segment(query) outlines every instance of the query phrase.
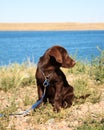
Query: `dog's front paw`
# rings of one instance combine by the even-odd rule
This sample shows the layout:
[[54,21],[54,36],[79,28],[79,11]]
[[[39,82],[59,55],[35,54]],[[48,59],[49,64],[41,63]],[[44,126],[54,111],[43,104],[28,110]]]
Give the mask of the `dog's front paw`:
[[60,112],[60,106],[54,106],[53,111],[58,112],[56,113]]

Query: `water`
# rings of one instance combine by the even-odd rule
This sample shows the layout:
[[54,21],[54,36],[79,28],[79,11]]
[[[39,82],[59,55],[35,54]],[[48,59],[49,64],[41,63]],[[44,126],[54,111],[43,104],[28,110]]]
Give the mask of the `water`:
[[14,62],[21,63],[27,60],[27,58],[30,58],[30,60],[34,59],[34,63],[37,63],[38,60],[41,55],[50,47],[54,45],[60,45],[66,48],[69,53],[69,54],[74,55],[77,53],[77,60],[83,60],[88,59],[86,60],[91,60],[92,55],[93,56],[95,57],[99,55],[99,51],[97,50],[97,46],[99,46],[103,51],[104,49],[104,31],[0,31],[0,65],[7,65]]

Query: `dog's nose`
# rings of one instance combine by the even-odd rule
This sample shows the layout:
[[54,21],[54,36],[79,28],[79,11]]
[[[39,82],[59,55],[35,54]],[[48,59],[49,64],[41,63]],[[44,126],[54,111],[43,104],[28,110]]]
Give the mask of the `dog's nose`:
[[73,67],[76,63],[74,60],[72,64],[73,64]]

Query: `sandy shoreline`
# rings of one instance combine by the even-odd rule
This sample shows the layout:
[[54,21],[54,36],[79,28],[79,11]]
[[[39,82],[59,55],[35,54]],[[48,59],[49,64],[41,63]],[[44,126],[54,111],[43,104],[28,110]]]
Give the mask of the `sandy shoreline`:
[[104,30],[104,23],[0,23],[0,31],[39,31],[43,30],[41,31],[56,30]]

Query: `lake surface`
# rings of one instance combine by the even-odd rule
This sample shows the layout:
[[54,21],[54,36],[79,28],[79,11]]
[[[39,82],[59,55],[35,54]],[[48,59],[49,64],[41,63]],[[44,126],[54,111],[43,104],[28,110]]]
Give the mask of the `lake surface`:
[[91,60],[92,55],[93,56],[95,57],[99,55],[99,50],[98,52],[97,46],[99,46],[103,51],[104,49],[104,31],[0,31],[0,65],[7,65],[14,62],[21,63],[27,60],[27,58],[31,58],[29,59],[32,60],[34,59],[34,63],[37,63],[39,57],[43,55],[45,51],[46,50],[50,47],[54,45],[58,45],[62,46],[66,48],[70,55],[77,55],[77,60],[83,60],[88,59],[86,60]]

